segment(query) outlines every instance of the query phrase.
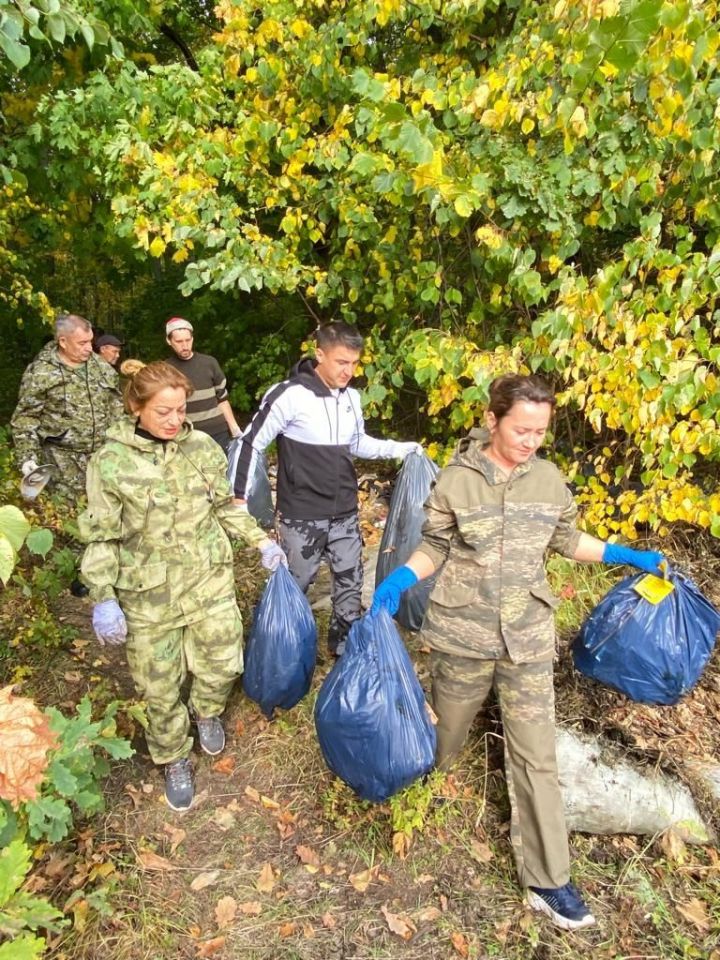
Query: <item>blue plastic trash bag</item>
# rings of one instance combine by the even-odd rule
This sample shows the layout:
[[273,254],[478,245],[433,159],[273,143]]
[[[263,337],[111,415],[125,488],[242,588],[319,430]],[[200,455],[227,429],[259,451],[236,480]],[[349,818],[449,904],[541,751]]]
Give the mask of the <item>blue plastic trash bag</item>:
[[720,625],[720,615],[689,578],[674,569],[668,578],[674,589],[657,603],[645,598],[637,591],[650,587],[651,595],[663,582],[644,573],[627,578],[612,588],[589,615],[573,645],[573,657],[577,669],[587,676],[613,687],[637,702],[669,705],[675,703],[696,684],[711,655]]
[[[264,454],[253,450],[253,457],[247,489],[247,503],[248,511],[264,529],[272,529],[274,525],[274,510],[267,461]],[[228,446],[228,477],[232,483],[236,473],[241,443],[241,438],[234,438]]]
[[322,752],[330,769],[366,801],[382,802],[430,770],[435,762],[436,734],[427,709],[425,698],[411,661],[393,622],[385,609],[376,616],[367,615],[353,624],[346,643],[346,650],[323,682],[315,707],[315,725]]
[[269,718],[275,708],[290,709],[304,697],[310,688],[316,661],[317,645],[316,625],[307,599],[285,565],[280,565],[271,575],[256,609],[246,649],[243,687],[246,694],[260,706],[264,714]]
[[[376,585],[397,568],[405,563],[422,539],[422,527],[425,519],[423,505],[429,494],[433,482],[440,471],[434,462],[425,454],[410,454],[404,460],[392,496],[388,515],[379,550],[376,572]],[[403,627],[415,631],[420,630],[435,581],[434,576],[423,580],[403,593],[396,618]]]

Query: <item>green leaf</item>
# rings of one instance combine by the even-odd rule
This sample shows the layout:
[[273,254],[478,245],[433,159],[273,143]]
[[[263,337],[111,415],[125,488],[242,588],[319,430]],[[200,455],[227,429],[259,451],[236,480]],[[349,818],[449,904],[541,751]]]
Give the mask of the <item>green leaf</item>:
[[47,556],[53,545],[53,535],[51,531],[45,528],[33,530],[28,534],[26,541],[26,545],[30,552],[43,557]]
[[21,839],[17,838],[0,852],[0,906],[4,906],[21,886],[30,867],[31,857],[31,852],[29,848]]
[[52,14],[47,17],[47,25],[51,36],[53,40],[60,44],[64,42],[66,35],[66,23],[62,14]]
[[4,32],[0,31],[0,48],[14,65],[19,70],[24,68],[29,63],[31,56],[29,47],[19,41],[8,36]]
[[428,163],[432,160],[434,151],[432,143],[428,138],[424,136],[415,124],[409,121],[405,121],[401,124],[398,140],[398,145],[401,150],[408,155],[409,159],[418,165]]
[[46,944],[44,939],[36,937],[33,935],[22,935],[18,938],[14,938],[12,942],[6,942],[0,946],[0,960],[36,960],[42,956],[45,951]]
[[9,580],[16,563],[17,556],[6,536],[0,532],[0,580],[6,585]]
[[60,794],[66,797],[72,797],[78,787],[78,780],[70,770],[59,760],[55,759],[50,764],[47,772],[47,776]]
[[41,928],[55,930],[59,929],[57,922],[63,915],[45,899],[30,893],[20,892],[6,905],[6,911],[17,925],[34,930]]
[[23,514],[17,507],[10,505],[0,506],[0,533],[4,534],[16,552],[19,551],[27,535],[31,528],[30,524]]

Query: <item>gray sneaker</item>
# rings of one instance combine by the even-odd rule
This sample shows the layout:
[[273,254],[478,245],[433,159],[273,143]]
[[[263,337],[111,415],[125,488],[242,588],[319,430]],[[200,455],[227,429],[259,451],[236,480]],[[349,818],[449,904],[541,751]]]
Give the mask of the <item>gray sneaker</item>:
[[211,756],[215,756],[221,753],[224,749],[226,741],[224,729],[220,717],[203,718],[193,715],[193,722],[197,725],[199,743],[202,751]]
[[165,770],[165,795],[168,805],[174,810],[180,812],[190,809],[194,796],[194,788],[192,766],[189,758],[183,758],[166,765]]

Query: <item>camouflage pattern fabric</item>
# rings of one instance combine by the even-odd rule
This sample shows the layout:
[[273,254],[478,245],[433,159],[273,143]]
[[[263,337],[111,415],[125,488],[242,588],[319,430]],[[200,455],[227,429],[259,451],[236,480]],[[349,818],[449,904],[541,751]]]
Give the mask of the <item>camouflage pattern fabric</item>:
[[110,428],[105,446],[90,458],[87,477],[88,507],[79,517],[79,531],[87,546],[80,569],[94,602],[117,597],[129,625],[128,658],[133,678],[147,700],[150,723],[147,740],[154,760],[162,764],[187,755],[190,748],[188,712],[180,702],[180,686],[187,669],[195,676],[190,699],[201,716],[217,716],[223,710],[234,679],[242,670],[242,624],[235,600],[232,550],[227,533],[256,546],[267,537],[244,507],[233,505],[223,450],[210,438],[185,423],[176,441],[161,443],[135,435],[135,424],[128,418]]
[[328,647],[332,653],[346,637],[352,623],[360,617],[363,576],[362,553],[362,541],[357,512],[340,518],[324,519],[296,520],[285,517],[279,518],[279,540],[288,558],[288,567],[301,589],[306,592],[316,577],[322,560],[326,558],[332,574],[332,613],[328,633]]
[[437,764],[442,769],[449,768],[462,747],[474,719],[492,688],[496,690],[501,711],[505,745],[505,772],[511,806],[511,839],[520,885],[547,888],[563,886],[569,879],[569,855],[562,797],[559,789],[555,747],[553,668],[551,660],[517,664],[507,659],[485,660],[433,652],[431,659],[433,709],[437,715]]
[[188,671],[193,675],[189,703],[199,717],[216,717],[222,714],[233,685],[242,672],[242,623],[239,610],[233,599],[208,608],[204,620],[171,630],[162,628],[130,631],[126,648],[129,667],[139,696],[147,703],[148,726],[146,739],[152,760],[157,764],[166,764],[189,755],[193,745],[188,709],[182,701],[180,693]]
[[553,612],[558,602],[545,582],[544,555],[548,549],[573,557],[580,535],[575,526],[577,509],[563,477],[553,464],[535,457],[516,467],[508,478],[482,451],[489,441],[487,430],[475,430],[460,443],[448,467],[441,472],[425,505],[426,520],[419,550],[428,555],[440,570],[420,636],[432,648],[460,656],[494,659],[508,657],[516,664],[553,658],[555,638]]
[[21,381],[18,403],[11,419],[11,426],[18,465],[30,459],[40,464],[55,463],[58,469],[50,485],[63,493],[78,496],[84,492],[86,459],[102,445],[109,426],[124,416],[118,375],[110,365],[94,354],[82,365],[73,368],[62,362],[55,344],[48,344],[26,370]]

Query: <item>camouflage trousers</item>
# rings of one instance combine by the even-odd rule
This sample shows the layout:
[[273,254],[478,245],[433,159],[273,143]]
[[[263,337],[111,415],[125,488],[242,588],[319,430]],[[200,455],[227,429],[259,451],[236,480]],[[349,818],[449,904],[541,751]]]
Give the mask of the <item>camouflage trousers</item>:
[[75,499],[86,494],[86,474],[88,461],[91,455],[90,453],[70,450],[57,445],[45,443],[42,447],[42,453],[43,463],[53,464],[56,468],[48,485],[48,491],[52,493],[58,493],[68,498]]
[[243,636],[241,616],[234,598],[212,606],[201,621],[171,629],[161,626],[134,631],[131,626],[126,648],[129,667],[139,696],[146,701],[148,721],[146,739],[152,760],[157,764],[166,764],[189,755],[193,745],[188,708],[181,700],[181,690],[188,672],[193,676],[188,703],[198,716],[206,718],[219,716],[223,711],[235,680],[241,675],[243,666],[242,642]]
[[309,520],[297,520],[281,517],[279,521],[279,540],[288,558],[288,567],[301,589],[306,592],[317,576],[320,564],[323,559],[327,561],[332,574],[332,612],[328,635],[328,646],[332,653],[346,637],[352,623],[361,616],[361,597],[363,577],[362,552],[362,542],[357,513],[340,518]]
[[434,651],[431,660],[433,707],[438,717],[437,766],[446,770],[462,747],[474,719],[493,687],[497,692],[503,724],[506,778],[511,807],[511,839],[520,885],[547,888],[564,886],[569,880],[569,854],[562,796],[559,788],[555,746],[553,663],[549,661],[516,664],[508,660],[484,660],[454,656]]

